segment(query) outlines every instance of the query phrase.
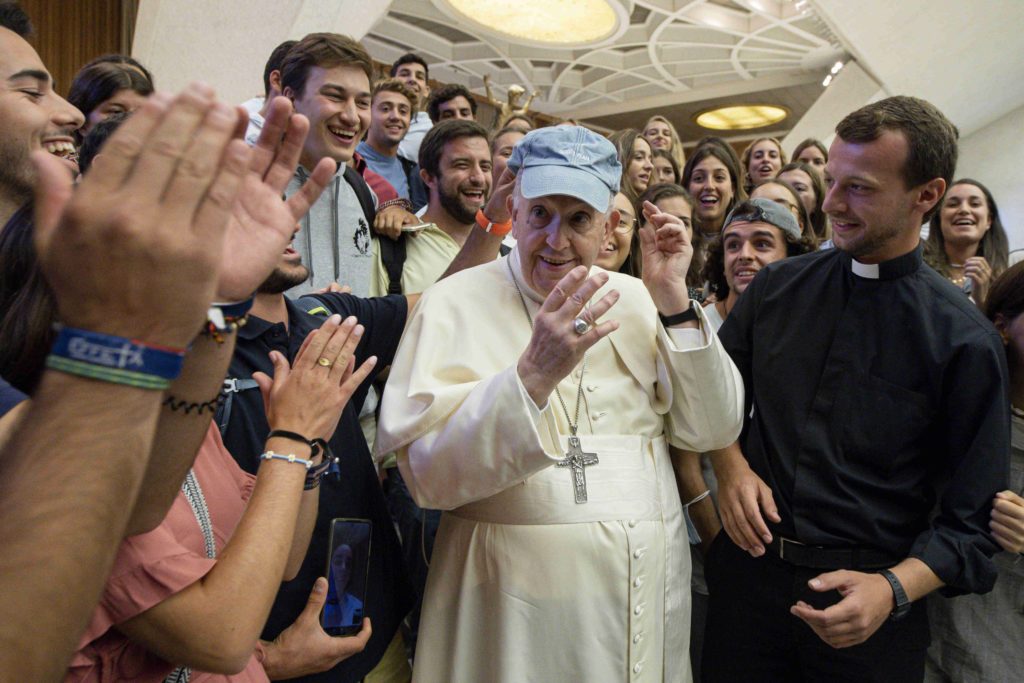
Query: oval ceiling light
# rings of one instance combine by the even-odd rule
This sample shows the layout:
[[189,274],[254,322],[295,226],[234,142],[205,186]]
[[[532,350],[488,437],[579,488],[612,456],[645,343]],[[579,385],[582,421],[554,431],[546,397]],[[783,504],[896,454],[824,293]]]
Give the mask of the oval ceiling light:
[[703,112],[694,117],[695,122],[702,127],[714,130],[744,130],[762,127],[774,124],[783,120],[788,116],[788,112],[783,108],[771,105],[735,105],[715,109]]
[[627,24],[624,7],[612,0],[435,0],[435,4],[446,8],[460,21],[515,43],[564,47],[591,45],[615,38]]

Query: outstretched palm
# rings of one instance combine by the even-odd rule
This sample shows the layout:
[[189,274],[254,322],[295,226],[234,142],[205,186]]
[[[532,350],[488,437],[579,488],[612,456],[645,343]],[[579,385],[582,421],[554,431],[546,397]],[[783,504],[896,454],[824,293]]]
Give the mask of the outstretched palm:
[[309,125],[304,116],[292,114],[291,102],[279,96],[272,103],[259,139],[252,151],[249,169],[233,205],[225,236],[223,259],[217,293],[218,301],[240,301],[251,295],[273,270],[295,231],[297,222],[317,199],[336,168],[332,160],[322,159],[300,191],[283,200],[283,193],[297,166]]

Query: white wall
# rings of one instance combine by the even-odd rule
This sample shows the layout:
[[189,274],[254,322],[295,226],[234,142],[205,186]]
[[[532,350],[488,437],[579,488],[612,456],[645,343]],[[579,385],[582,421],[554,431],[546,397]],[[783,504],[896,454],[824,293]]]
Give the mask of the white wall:
[[193,80],[202,80],[212,85],[223,100],[237,103],[263,93],[262,73],[267,59],[275,47],[285,40],[299,38],[311,32],[337,32],[360,40],[391,6],[391,0],[236,0],[212,2],[208,0],[146,0],[139,5],[132,54],[150,69],[160,89],[176,92]]
[[835,127],[843,117],[870,102],[886,96],[880,85],[855,61],[849,61],[835,77],[828,87],[823,87],[821,95],[795,125],[782,141],[783,148],[789,156],[795,147],[803,140],[809,138],[820,139],[827,147],[832,142]]
[[1001,220],[1009,236],[1011,248],[1024,248],[1024,135],[1024,107],[1019,107],[988,125],[961,139],[959,158],[956,177],[970,177],[983,183],[990,189],[999,208]]

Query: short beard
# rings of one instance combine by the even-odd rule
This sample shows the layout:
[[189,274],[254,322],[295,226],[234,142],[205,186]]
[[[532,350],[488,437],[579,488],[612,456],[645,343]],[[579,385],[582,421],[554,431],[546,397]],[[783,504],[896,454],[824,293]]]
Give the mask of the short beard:
[[309,271],[307,267],[301,264],[290,268],[277,267],[264,281],[257,290],[257,294],[282,294],[292,288],[302,284],[309,278]]
[[6,197],[12,204],[21,205],[32,199],[37,180],[35,170],[30,158],[19,149],[15,149],[13,145],[7,147],[0,140],[0,194]]
[[[450,194],[445,191],[439,179],[437,190],[442,208],[457,222],[463,225],[468,225],[474,223],[476,219],[476,209],[469,209],[461,202],[459,194]],[[480,191],[484,191],[482,187]]]
[[883,232],[862,238],[849,245],[841,244],[838,242],[834,242],[836,248],[846,253],[854,259],[861,259],[871,256],[894,240],[899,239],[903,230],[898,227],[889,227]]

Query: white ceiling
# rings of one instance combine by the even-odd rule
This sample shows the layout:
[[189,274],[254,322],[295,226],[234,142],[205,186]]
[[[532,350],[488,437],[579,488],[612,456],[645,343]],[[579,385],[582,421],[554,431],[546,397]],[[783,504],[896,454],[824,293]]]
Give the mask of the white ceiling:
[[431,77],[442,82],[459,82],[481,93],[483,75],[490,75],[497,97],[504,97],[504,88],[514,83],[540,93],[532,108],[546,113],[585,118],[617,114],[639,109],[645,105],[700,101],[745,92],[819,82],[830,65],[845,55],[837,39],[806,3],[776,0],[608,0],[621,6],[620,16],[627,17],[628,25],[611,43],[585,49],[551,48],[518,45],[468,27],[440,0],[395,0],[362,41],[376,58],[389,63],[407,50],[422,54],[431,66]]

